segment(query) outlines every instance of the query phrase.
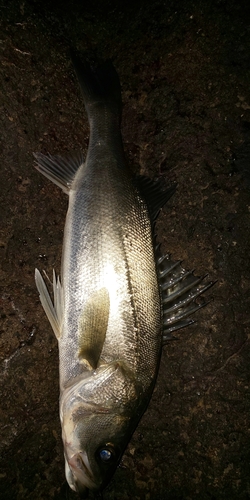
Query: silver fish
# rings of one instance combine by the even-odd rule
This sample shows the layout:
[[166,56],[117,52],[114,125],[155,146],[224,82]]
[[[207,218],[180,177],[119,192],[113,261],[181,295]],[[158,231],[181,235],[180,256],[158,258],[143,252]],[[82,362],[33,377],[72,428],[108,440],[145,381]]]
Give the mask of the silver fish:
[[159,211],[175,190],[175,186],[163,191],[161,183],[144,177],[135,177],[127,167],[124,155],[120,128],[121,98],[119,78],[110,61],[95,67],[81,61],[74,53],[72,59],[82,90],[90,127],[89,146],[85,163],[81,154],[69,157],[35,154],[37,170],[63,189],[70,196],[64,234],[61,281],[53,274],[54,305],[40,273],[36,268],[35,278],[41,302],[58,340],[60,367],[60,416],[64,448],[66,477],[70,487],[86,497],[88,490],[103,490],[113,474],[128,442],[148,404],[155,384],[163,344],[172,336],[172,332],[193,322],[188,317],[205,303],[197,303],[197,297],[212,285],[184,270],[179,262],[173,262],[169,256],[161,256],[153,234],[154,222]]

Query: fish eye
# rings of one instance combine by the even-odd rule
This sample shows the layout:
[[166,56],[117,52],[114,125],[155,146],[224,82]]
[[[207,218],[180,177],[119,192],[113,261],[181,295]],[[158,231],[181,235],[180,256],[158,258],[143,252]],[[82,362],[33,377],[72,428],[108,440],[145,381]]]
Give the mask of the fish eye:
[[110,444],[105,444],[105,445],[99,448],[97,452],[98,457],[101,461],[102,463],[107,464],[108,464],[114,461],[116,457],[116,454],[114,449],[112,445]]
[[103,449],[99,451],[99,455],[101,459],[103,462],[107,462],[111,460],[112,456],[112,454],[110,450],[106,449]]

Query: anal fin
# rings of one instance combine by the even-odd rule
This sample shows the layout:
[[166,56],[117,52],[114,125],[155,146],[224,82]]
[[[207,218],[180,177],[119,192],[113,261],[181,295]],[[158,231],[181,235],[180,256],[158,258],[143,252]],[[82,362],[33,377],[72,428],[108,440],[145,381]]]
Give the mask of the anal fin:
[[33,153],[37,163],[35,167],[36,169],[55,184],[61,188],[66,194],[68,194],[76,173],[79,168],[84,162],[83,156],[81,152],[77,152],[63,157],[59,155],[52,156],[51,154],[45,155],[41,153]]

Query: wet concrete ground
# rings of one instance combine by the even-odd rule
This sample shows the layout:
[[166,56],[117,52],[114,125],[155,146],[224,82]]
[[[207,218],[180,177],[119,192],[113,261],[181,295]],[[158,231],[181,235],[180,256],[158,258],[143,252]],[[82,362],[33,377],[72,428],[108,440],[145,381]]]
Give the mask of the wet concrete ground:
[[250,268],[249,264],[250,226],[250,12],[247,2],[226,1],[124,2],[59,2],[15,0],[1,5],[0,45],[1,63],[0,75],[1,137],[0,219],[1,327],[0,332],[1,420],[0,498],[4,500],[35,500],[77,498],[65,485],[63,454],[58,413],[58,359],[57,342],[41,308],[34,282],[34,268],[45,269],[51,278],[53,267],[59,273],[63,231],[67,202],[66,195],[34,170],[33,151],[60,153],[81,149],[86,152],[88,141],[88,125],[79,90],[68,55],[68,45],[112,60],[120,76],[124,106],[122,128],[126,155],[133,170],[152,177],[163,176],[168,184],[178,182],[178,190],[159,217],[158,237],[164,251],[181,260],[186,268],[195,268],[197,274],[208,273],[218,284],[207,294],[215,299],[196,315],[197,324],[179,333],[179,340],[168,344],[164,349],[158,380],[151,402],[126,451],[122,462],[104,495],[105,500],[149,499],[156,500],[245,500],[250,498],[249,343]]

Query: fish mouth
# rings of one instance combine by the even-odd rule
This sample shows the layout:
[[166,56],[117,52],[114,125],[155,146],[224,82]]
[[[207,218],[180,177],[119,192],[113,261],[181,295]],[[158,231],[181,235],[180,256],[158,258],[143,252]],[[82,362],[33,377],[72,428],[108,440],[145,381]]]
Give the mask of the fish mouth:
[[81,498],[86,498],[88,495],[88,489],[95,490],[99,489],[94,480],[91,471],[87,455],[85,452],[78,452],[70,458],[65,458],[65,473],[67,481],[71,489],[81,495]]

